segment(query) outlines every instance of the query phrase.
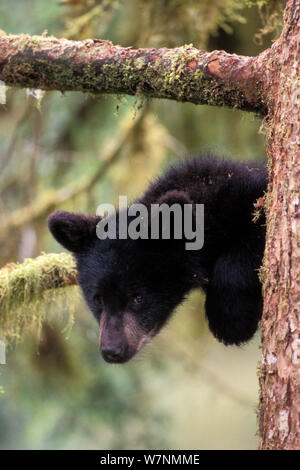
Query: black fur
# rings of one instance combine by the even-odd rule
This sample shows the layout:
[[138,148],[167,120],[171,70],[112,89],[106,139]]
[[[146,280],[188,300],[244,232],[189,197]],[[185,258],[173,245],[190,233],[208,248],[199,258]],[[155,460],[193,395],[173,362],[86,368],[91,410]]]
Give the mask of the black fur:
[[[49,219],[49,228],[55,238],[65,247],[74,253],[77,261],[80,285],[88,305],[98,320],[105,314],[106,332],[103,339],[110,353],[101,352],[108,362],[126,362],[141,348],[134,344],[133,336],[145,337],[144,343],[155,335],[165,323],[174,309],[192,288],[203,288],[206,293],[205,309],[210,329],[217,339],[226,344],[240,344],[250,339],[256,331],[262,310],[261,288],[257,271],[261,264],[265,241],[265,219],[262,213],[257,223],[253,222],[254,203],[263,195],[267,185],[267,170],[260,164],[245,164],[208,157],[200,157],[182,162],[168,170],[166,174],[154,182],[139,201],[148,206],[153,203],[202,203],[205,209],[204,247],[197,251],[186,251],[183,243],[177,240],[98,240],[94,229],[99,218],[59,212],[52,214]],[[117,318],[119,322],[117,328],[111,320]],[[129,332],[133,337],[128,341]]]

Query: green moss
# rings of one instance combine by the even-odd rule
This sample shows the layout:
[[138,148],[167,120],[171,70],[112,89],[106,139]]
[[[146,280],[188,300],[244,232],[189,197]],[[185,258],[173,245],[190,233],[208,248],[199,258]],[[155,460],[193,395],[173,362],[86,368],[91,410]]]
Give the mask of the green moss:
[[[137,51],[127,51],[107,43],[107,47],[115,47],[112,58],[103,51],[95,59],[95,49],[97,42],[90,40],[75,43],[65,40],[50,40],[45,37],[20,35],[10,37],[18,52],[11,57],[10,66],[5,69],[4,81],[9,85],[46,89],[56,89],[64,92],[69,90],[78,91],[95,95],[101,93],[139,95],[143,94],[147,97],[166,98],[184,102],[188,101],[197,104],[206,104],[253,110],[238,86],[234,87],[232,83],[227,84],[222,81],[212,77],[205,72],[204,54],[190,44],[174,49],[165,49],[157,50],[152,54],[148,51],[144,57],[142,50]],[[60,51],[57,56],[56,43]],[[51,60],[52,53],[53,46],[53,60]]]
[[143,68],[146,64],[146,63],[143,57],[141,57],[137,58],[134,62],[134,67],[139,70],[143,69]]
[[11,340],[20,338],[22,332],[24,327],[31,325],[39,328],[46,313],[46,308],[50,301],[65,301],[67,293],[71,294],[68,298],[70,305],[74,304],[74,287],[67,287],[72,286],[76,283],[76,269],[75,262],[72,256],[64,253],[59,254],[44,254],[34,259],[27,259],[22,263],[12,263],[8,265],[0,270],[0,323],[1,339]]

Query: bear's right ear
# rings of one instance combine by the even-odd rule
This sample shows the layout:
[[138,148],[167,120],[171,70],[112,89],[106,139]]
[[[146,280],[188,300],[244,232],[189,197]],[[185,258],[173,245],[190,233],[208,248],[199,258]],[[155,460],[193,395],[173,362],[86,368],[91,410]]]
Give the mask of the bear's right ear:
[[79,252],[86,248],[96,237],[96,226],[100,219],[100,217],[85,216],[86,215],[70,213],[65,211],[57,211],[49,216],[48,221],[48,227],[54,238],[64,247],[68,250],[75,253]]

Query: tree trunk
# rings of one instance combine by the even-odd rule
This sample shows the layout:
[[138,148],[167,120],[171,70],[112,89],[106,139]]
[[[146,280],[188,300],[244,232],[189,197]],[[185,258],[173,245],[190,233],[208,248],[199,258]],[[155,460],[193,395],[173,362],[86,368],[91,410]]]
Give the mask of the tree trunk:
[[284,21],[284,27],[280,40],[273,46],[273,62],[267,72],[266,81],[273,84],[271,88],[274,98],[274,107],[268,116],[267,133],[269,164],[269,191],[266,198],[267,218],[267,239],[264,264],[262,275],[264,291],[264,309],[262,323],[262,365],[260,375],[260,385],[261,389],[259,418],[260,422],[260,449],[300,449],[300,190],[300,124],[299,120],[300,92],[300,74],[299,65],[300,1],[290,0],[287,4]]

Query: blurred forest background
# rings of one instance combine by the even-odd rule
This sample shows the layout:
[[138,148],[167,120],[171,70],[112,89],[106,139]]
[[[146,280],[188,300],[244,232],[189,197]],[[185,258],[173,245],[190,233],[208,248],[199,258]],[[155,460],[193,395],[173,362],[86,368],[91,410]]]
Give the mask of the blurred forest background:
[[[4,392],[0,396],[0,449],[233,449],[256,449],[256,407],[258,392],[256,369],[259,358],[259,335],[249,344],[241,348],[225,347],[217,343],[208,331],[203,311],[203,295],[194,292],[185,304],[179,309],[167,328],[130,364],[119,366],[108,365],[99,356],[97,325],[82,301],[77,287],[65,289],[60,303],[53,302],[44,306],[48,322],[28,330],[19,342],[10,346],[7,352],[7,364],[0,369],[0,384]],[[265,159],[264,139],[260,131],[262,122],[257,116],[237,111],[158,100],[147,102],[139,97],[93,96],[80,94],[8,89],[6,105],[0,105],[0,225],[6,227],[1,239],[0,265],[38,255],[42,252],[62,252],[47,231],[47,215],[57,208],[93,214],[100,202],[116,203],[119,194],[127,194],[130,199],[139,195],[153,178],[178,159],[207,150],[239,160]],[[140,47],[173,47],[191,43],[197,48],[220,49],[246,55],[255,55],[270,45],[277,32],[278,18],[271,7],[257,8],[256,2],[243,2],[239,0],[151,0],[68,0],[64,1],[28,0],[0,1],[0,28],[9,33],[47,34],[74,39],[97,37],[125,46]],[[11,221],[14,216],[21,222],[15,226]]]

